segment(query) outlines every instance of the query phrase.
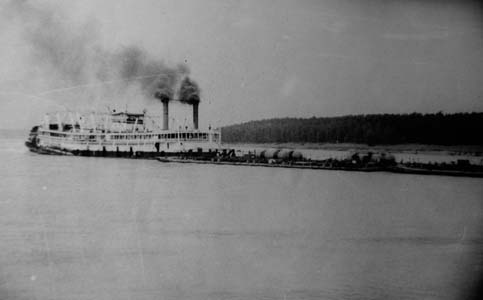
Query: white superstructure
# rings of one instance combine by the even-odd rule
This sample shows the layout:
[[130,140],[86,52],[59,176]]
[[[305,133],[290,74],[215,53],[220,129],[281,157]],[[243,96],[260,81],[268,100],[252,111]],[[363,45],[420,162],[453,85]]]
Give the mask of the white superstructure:
[[58,112],[46,115],[42,124],[33,128],[26,144],[32,151],[43,153],[106,156],[152,156],[188,152],[206,152],[218,149],[221,143],[221,131],[216,129],[201,130],[186,126],[173,129],[162,129],[157,122],[158,118],[148,116],[144,113],[113,112],[109,113],[100,113]]

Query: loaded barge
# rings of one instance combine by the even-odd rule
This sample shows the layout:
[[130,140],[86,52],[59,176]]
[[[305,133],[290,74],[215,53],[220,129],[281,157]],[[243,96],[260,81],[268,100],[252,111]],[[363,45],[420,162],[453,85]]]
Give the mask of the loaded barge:
[[417,163],[397,163],[391,154],[384,153],[354,153],[344,159],[335,159],[331,158],[323,160],[313,160],[305,157],[299,152],[295,150],[285,149],[267,149],[260,151],[251,151],[242,155],[237,154],[235,150],[223,149],[214,156],[209,157],[201,155],[197,156],[192,156],[186,153],[177,157],[157,157],[157,160],[163,163],[181,163],[204,164],[246,166],[287,168],[306,169],[329,170],[351,171],[366,172],[384,172],[410,174],[454,176],[463,177],[483,177],[483,166],[470,164],[465,160],[460,160],[456,163],[447,164]]

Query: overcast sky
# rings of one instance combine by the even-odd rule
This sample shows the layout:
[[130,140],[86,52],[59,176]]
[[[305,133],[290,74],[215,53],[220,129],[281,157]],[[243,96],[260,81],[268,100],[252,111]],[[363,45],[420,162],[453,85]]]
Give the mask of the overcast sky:
[[[47,53],[52,43],[43,43],[43,52],[37,51],[32,43],[32,28],[39,25],[58,34],[48,26],[59,26],[61,32],[69,37],[64,44],[72,39],[89,45],[89,49],[101,49],[112,53],[133,45],[143,49],[152,57],[173,66],[185,62],[203,91],[200,112],[201,124],[223,125],[264,118],[285,117],[337,116],[346,114],[483,111],[483,8],[476,1],[400,0],[359,1],[351,0],[304,0],[300,1],[264,0],[249,1],[145,0],[24,1],[23,7],[12,9],[12,3],[0,0],[0,57],[2,64],[0,71],[0,128],[27,128],[39,121],[47,110],[65,106],[80,109],[100,107],[107,102],[112,106],[138,108],[146,103],[146,99],[138,102],[136,92],[128,91],[117,99],[82,99],[80,89],[105,88],[82,76],[75,89],[66,89],[72,81],[64,80],[62,74],[48,67],[40,53]],[[54,23],[31,21],[39,15],[55,18]]]

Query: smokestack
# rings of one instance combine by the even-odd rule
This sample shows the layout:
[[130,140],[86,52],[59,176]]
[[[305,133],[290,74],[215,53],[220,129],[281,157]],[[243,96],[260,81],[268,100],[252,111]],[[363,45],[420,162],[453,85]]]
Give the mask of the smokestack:
[[198,112],[199,102],[194,102],[193,105],[193,119],[194,129],[197,130],[198,128]]
[[183,103],[189,104],[193,106],[193,126],[196,131],[199,125],[198,122],[198,111],[200,99],[200,90],[196,82],[192,81],[189,77],[185,77],[181,83],[179,91],[179,100]]
[[169,102],[168,100],[164,100],[163,102],[162,100],[163,106],[163,130],[168,130],[169,128]]
[[164,93],[162,92],[156,92],[154,96],[162,102],[163,106],[163,130],[168,130],[169,128],[169,105],[170,97]]

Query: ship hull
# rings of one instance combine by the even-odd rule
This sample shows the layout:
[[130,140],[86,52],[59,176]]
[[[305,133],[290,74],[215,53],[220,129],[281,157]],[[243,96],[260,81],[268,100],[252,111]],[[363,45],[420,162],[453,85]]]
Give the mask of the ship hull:
[[49,147],[34,145],[28,142],[25,143],[31,152],[46,155],[62,155],[73,156],[96,157],[128,158],[146,158],[169,157],[181,157],[185,156],[190,157],[215,157],[218,153],[217,149],[209,149],[206,151],[192,151],[191,149],[187,151],[166,152],[164,151],[120,151],[86,150],[79,150],[61,149],[53,147]]

